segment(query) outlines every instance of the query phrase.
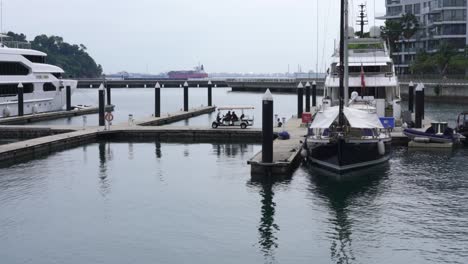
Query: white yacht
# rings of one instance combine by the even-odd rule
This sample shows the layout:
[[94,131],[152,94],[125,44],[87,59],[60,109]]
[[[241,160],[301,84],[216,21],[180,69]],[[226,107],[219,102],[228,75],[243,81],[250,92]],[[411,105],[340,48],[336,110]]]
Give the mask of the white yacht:
[[24,115],[45,112],[62,110],[66,102],[66,87],[70,86],[72,94],[77,86],[77,81],[62,79],[63,69],[46,63],[46,53],[31,49],[29,43],[16,42],[12,41],[3,41],[4,38],[9,36],[2,35],[0,46],[0,117],[14,116],[18,114],[18,85],[22,83],[24,91]]
[[[395,73],[395,68],[386,44],[380,37],[380,30],[375,28],[371,30],[371,38],[362,38],[348,37],[347,41],[347,58],[348,72],[345,85],[345,104],[351,108],[372,110],[376,112],[379,117],[394,117],[395,121],[400,120],[401,116],[400,95],[400,89],[398,79]],[[339,104],[339,49],[337,49],[332,56],[331,66],[326,77],[324,93],[324,103],[334,106]],[[349,34],[354,36],[354,31]]]

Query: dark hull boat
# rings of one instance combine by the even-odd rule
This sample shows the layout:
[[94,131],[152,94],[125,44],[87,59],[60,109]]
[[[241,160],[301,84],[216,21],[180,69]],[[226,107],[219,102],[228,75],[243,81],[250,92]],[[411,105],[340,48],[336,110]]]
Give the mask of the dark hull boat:
[[391,143],[389,139],[385,141],[378,141],[355,143],[348,143],[341,139],[335,142],[331,142],[327,144],[312,144],[308,150],[310,153],[308,159],[310,163],[339,174],[383,163],[389,160],[391,151]]
[[310,164],[318,166],[334,173],[341,174],[386,162],[390,158],[391,150],[391,139],[389,131],[385,130],[376,113],[345,107],[343,113],[343,126],[338,126],[337,120],[340,112],[337,107],[332,107],[317,113],[311,125],[308,136],[304,144],[304,148],[303,155]]
[[455,141],[456,139],[452,130],[452,134],[437,134],[429,132],[425,132],[413,129],[406,129],[402,132],[411,140],[415,140],[417,138],[421,138],[425,139],[429,142],[436,143],[451,143]]

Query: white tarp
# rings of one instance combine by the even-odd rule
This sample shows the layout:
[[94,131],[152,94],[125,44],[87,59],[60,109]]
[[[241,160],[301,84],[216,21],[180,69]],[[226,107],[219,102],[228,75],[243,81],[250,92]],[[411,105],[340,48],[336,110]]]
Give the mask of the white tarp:
[[344,114],[349,123],[351,127],[358,128],[379,128],[383,129],[384,128],[377,114],[362,110],[345,107],[344,110]]
[[337,106],[333,106],[335,107],[330,107],[323,111],[317,112],[313,121],[310,127],[311,128],[329,128],[333,122],[337,119],[339,111],[339,107]]

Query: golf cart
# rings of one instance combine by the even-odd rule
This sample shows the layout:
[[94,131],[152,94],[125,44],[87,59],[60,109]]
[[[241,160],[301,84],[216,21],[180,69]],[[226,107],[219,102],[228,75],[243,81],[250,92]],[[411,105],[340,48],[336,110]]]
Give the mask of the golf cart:
[[[218,111],[216,119],[212,124],[212,128],[216,128],[220,126],[240,126],[240,128],[244,129],[248,127],[253,125],[254,121],[253,115],[251,116],[245,114],[244,111],[256,109],[252,106],[226,106],[224,107],[218,107]],[[238,114],[240,110],[240,116]],[[235,112],[237,109],[238,113]]]

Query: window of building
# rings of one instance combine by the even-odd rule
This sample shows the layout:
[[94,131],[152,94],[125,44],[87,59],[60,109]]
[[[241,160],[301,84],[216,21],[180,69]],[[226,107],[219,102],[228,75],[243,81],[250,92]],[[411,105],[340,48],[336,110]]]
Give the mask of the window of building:
[[[0,84],[0,97],[17,96],[18,94],[18,83],[15,83],[11,84]],[[32,93],[34,90],[34,85],[31,83],[23,83],[23,93]]]
[[413,12],[413,5],[405,5],[405,13],[410,14],[414,13]]
[[30,61],[34,63],[45,63],[45,56],[28,55],[23,55],[23,57],[24,57]]
[[18,62],[0,62],[0,75],[28,75],[29,73],[29,69],[24,65]]
[[438,3],[442,2],[442,7],[466,7],[466,0],[443,0],[443,2],[441,1]]
[[387,15],[390,16],[396,16],[401,14],[402,12],[402,6],[394,6],[390,7],[387,7]]
[[443,25],[442,28],[442,35],[465,35],[466,33],[466,24],[453,24],[451,25]]
[[43,86],[43,91],[47,92],[50,91],[56,91],[56,87],[53,83],[47,82],[48,83],[44,83]]
[[421,12],[421,7],[420,3],[416,3],[418,4],[414,4],[414,14],[420,14]]

